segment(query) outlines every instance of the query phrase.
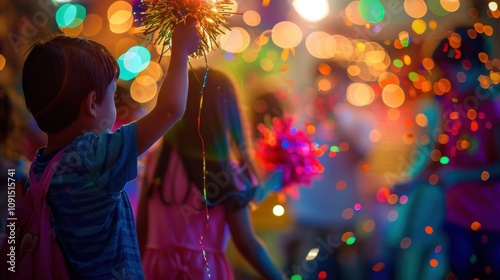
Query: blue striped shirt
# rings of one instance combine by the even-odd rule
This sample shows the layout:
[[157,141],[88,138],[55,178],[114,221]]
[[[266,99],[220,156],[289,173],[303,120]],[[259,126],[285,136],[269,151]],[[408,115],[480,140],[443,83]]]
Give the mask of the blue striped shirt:
[[[135,123],[121,127],[113,133],[107,132],[99,135],[89,132],[77,138],[68,146],[57,167],[48,194],[48,200],[52,215],[51,222],[62,250],[69,264],[71,279],[135,279],[143,279],[143,275],[132,208],[124,188],[125,184],[137,176],[137,147]],[[58,151],[43,156],[44,148],[40,148],[37,152],[34,168],[35,174],[39,178],[49,161]]]

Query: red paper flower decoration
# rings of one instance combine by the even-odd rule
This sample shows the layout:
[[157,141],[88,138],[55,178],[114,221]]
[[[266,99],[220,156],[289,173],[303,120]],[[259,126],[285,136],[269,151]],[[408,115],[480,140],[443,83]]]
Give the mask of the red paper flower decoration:
[[307,134],[302,131],[292,127],[292,118],[288,117],[283,119],[277,118],[273,118],[271,127],[269,128],[262,124],[258,124],[258,130],[263,136],[257,140],[256,151],[256,156],[258,160],[264,163],[266,170],[272,170],[278,168],[283,170],[283,185],[277,191],[285,190],[292,187],[300,184],[307,185],[311,183],[313,178],[323,171],[324,168],[317,158],[317,148],[311,141]]

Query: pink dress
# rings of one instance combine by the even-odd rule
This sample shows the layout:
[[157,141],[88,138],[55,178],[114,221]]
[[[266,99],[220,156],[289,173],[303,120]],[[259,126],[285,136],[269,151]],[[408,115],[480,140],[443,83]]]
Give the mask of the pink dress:
[[[146,279],[151,280],[163,279],[196,280],[211,279],[230,280],[234,279],[231,269],[225,255],[229,234],[229,229],[225,219],[225,211],[223,206],[217,206],[209,209],[208,230],[203,237],[203,246],[209,266],[210,279],[208,274],[207,267],[199,240],[207,228],[207,218],[203,202],[203,197],[194,185],[188,187],[187,176],[180,158],[176,153],[172,152],[163,188],[163,196],[165,200],[173,204],[167,205],[161,201],[159,186],[154,189],[148,203],[148,238],[142,263]],[[152,174],[148,174],[150,179]]]

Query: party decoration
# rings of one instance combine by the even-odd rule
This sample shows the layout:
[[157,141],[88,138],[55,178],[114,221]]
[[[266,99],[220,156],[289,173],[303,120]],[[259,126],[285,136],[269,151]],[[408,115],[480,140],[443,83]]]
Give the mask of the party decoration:
[[211,50],[218,46],[216,40],[218,35],[224,33],[221,27],[230,29],[227,25],[228,21],[228,17],[234,14],[229,7],[233,4],[228,0],[143,0],[138,7],[145,10],[137,13],[143,17],[136,19],[144,29],[143,34],[147,36],[157,36],[153,43],[154,44],[162,45],[163,49],[162,54],[168,51],[171,46],[171,36],[176,25],[184,22],[189,17],[196,18],[200,35],[200,42],[197,51],[191,56],[195,58],[204,56]]
[[317,158],[316,148],[306,133],[292,126],[293,121],[291,117],[273,118],[271,127],[261,124],[258,125],[258,129],[262,136],[257,140],[256,151],[256,158],[263,163],[267,170],[273,170],[277,168],[283,170],[283,183],[280,189],[274,191],[286,190],[298,185],[307,185],[311,183],[314,177],[323,172],[323,167]]

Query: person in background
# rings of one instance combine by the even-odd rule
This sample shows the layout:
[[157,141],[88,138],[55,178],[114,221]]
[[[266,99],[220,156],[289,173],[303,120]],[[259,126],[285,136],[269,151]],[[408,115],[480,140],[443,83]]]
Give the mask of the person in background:
[[434,51],[433,58],[441,77],[451,83],[451,89],[439,98],[444,120],[443,132],[440,138],[442,145],[441,154],[450,162],[439,169],[439,182],[446,190],[446,223],[445,227],[449,241],[449,259],[452,272],[457,279],[500,279],[500,203],[500,146],[500,102],[498,85],[493,84],[489,73],[495,69],[485,67],[490,52],[488,39],[485,34],[478,32],[471,26],[460,26],[446,34]]
[[[355,133],[361,133],[360,123],[353,121],[355,113],[346,99],[347,88],[351,81],[347,75],[346,70],[340,63],[335,62],[317,63],[316,81],[327,79],[332,87],[326,92],[319,92],[311,104],[306,104],[305,114],[307,119],[315,128],[314,140],[319,146],[326,145],[328,150],[318,159],[324,167],[324,172],[308,186],[298,186],[298,198],[291,197],[287,200],[287,204],[290,208],[293,224],[284,240],[283,248],[284,254],[287,258],[285,268],[288,276],[300,275],[304,279],[363,279],[364,275],[361,254],[361,239],[356,239],[357,234],[356,227],[357,216],[354,210],[355,204],[360,202],[359,196],[357,172],[364,153]],[[346,236],[352,237],[348,246]],[[350,125],[358,125],[358,129],[353,129]]]
[[[265,181],[259,182],[250,159],[251,152],[245,122],[242,117],[237,92],[234,83],[228,75],[218,70],[201,68],[190,71],[190,82],[186,112],[181,120],[164,137],[157,147],[150,152],[151,157],[146,160],[146,170],[139,200],[137,226],[144,270],[146,279],[235,279],[225,254],[229,238],[233,239],[236,247],[243,256],[259,273],[265,279],[283,279],[283,275],[274,264],[269,255],[265,246],[255,233],[251,223],[249,212],[249,203],[257,197],[265,197],[261,192],[268,192],[281,182],[282,175],[279,171],[269,175]],[[201,93],[203,91],[203,100],[199,116]]]

